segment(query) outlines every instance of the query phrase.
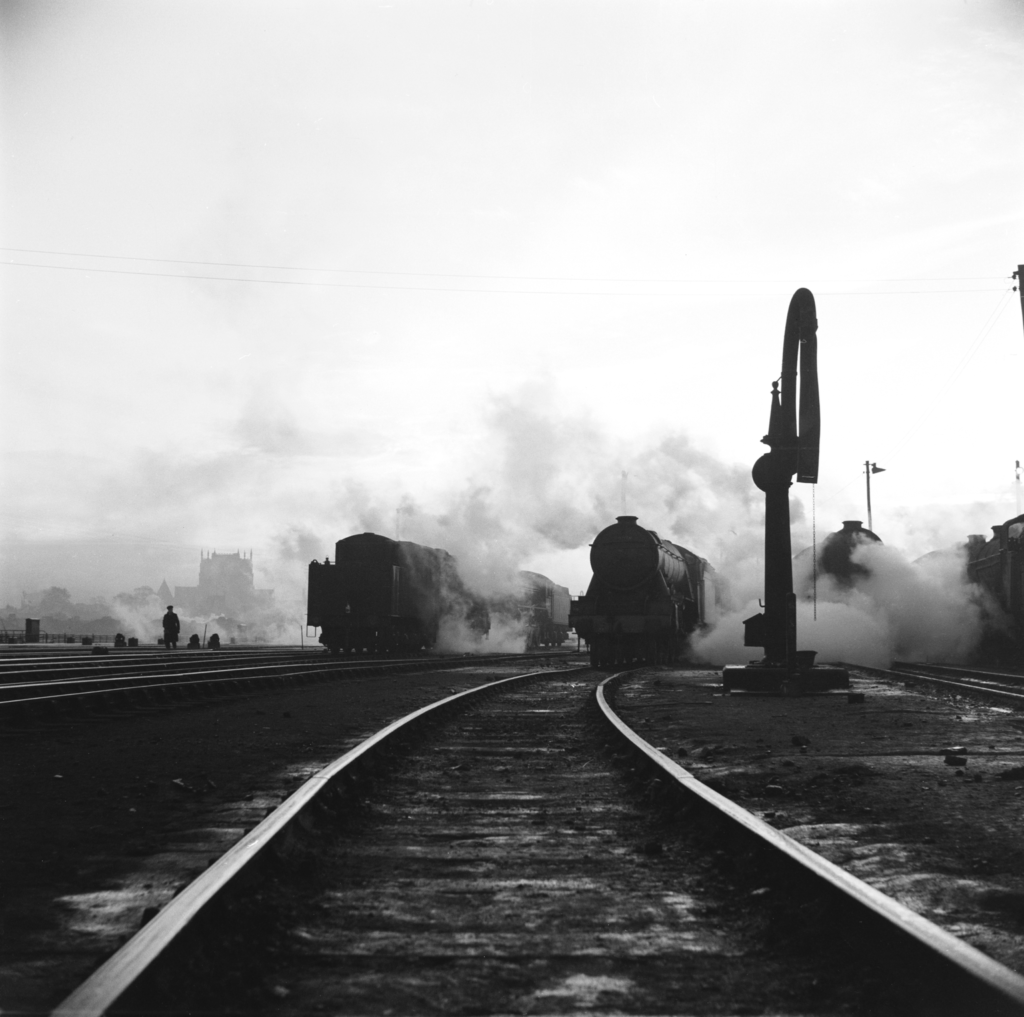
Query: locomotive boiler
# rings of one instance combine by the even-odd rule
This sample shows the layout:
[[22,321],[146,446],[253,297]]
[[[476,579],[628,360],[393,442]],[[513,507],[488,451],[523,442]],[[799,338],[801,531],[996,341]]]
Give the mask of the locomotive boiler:
[[594,574],[586,594],[573,602],[569,622],[590,646],[591,663],[595,666],[635,662],[671,662],[679,659],[692,632],[704,623],[714,596],[711,568],[707,561],[685,548],[661,539],[656,532],[639,527],[636,516],[619,516],[616,523],[602,530],[591,545],[590,562]]
[[456,619],[477,635],[485,636],[491,627],[486,602],[469,592],[459,576],[454,558],[446,551],[364,532],[336,541],[335,560],[309,563],[307,624],[321,627],[320,642],[334,654],[412,652],[430,649],[435,645],[443,619]]

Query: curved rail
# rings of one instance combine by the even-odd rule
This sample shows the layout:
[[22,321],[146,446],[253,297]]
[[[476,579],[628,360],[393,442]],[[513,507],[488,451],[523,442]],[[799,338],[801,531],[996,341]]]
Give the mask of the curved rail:
[[674,784],[677,789],[706,811],[710,810],[721,823],[741,835],[746,844],[767,853],[791,870],[795,867],[829,893],[838,893],[854,913],[860,913],[877,928],[879,919],[889,933],[930,956],[945,977],[952,977],[972,1002],[989,1004],[986,1014],[1024,1014],[1024,978],[786,835],[697,779],[691,773],[645,741],[618,717],[605,696],[605,688],[630,672],[621,672],[602,681],[595,691],[599,711],[621,737]]
[[103,964],[53,1011],[53,1017],[100,1017],[118,1002],[186,929],[225,889],[273,843],[286,842],[296,823],[302,823],[307,809],[326,791],[337,787],[356,763],[369,757],[392,737],[470,697],[494,691],[508,684],[552,673],[548,671],[533,671],[489,683],[452,695],[414,711],[377,732],[311,777],[265,819],[242,838],[174,898],[131,939]]
[[956,675],[986,680],[1001,679],[1005,680],[1010,684],[1024,684],[1024,672],[1000,671],[990,669],[960,665],[926,662],[898,661],[893,661],[893,667],[898,669],[903,667],[912,668],[922,668],[935,671],[941,674]]
[[980,683],[989,680],[994,676],[980,672],[975,672],[978,676],[975,681],[957,681],[950,678],[925,673],[919,668],[930,668],[934,665],[918,665],[907,663],[898,664],[901,670],[895,670],[844,663],[842,666],[874,676],[886,679],[904,681],[908,680],[925,682],[957,692],[968,692],[972,694],[991,697],[1019,706],[1024,706],[1024,693],[1012,691],[1003,686],[996,686]]

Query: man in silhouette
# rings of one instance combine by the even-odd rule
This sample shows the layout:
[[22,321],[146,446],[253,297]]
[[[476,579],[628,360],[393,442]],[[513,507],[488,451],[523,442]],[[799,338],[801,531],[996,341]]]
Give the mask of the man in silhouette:
[[178,617],[173,610],[173,605],[168,605],[166,614],[163,617],[164,644],[166,649],[176,648],[176,644],[180,630],[180,623]]

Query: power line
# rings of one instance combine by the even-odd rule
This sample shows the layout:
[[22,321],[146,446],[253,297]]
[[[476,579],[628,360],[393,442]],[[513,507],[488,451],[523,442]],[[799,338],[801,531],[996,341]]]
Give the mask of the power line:
[[1009,299],[1013,289],[1008,289],[1004,293],[970,345],[952,371],[939,393],[931,399],[917,421],[908,429],[900,440],[882,454],[892,457],[910,440],[931,413],[940,405],[945,394],[960,377],[998,322],[1009,303]]
[[[765,281],[729,278],[716,280],[694,277],[680,278],[592,277],[450,273],[394,270],[379,270],[308,266],[295,266],[146,257],[133,255],[118,255],[9,247],[0,247],[0,251],[24,254],[101,259],[223,268],[235,268],[268,271],[314,272],[340,274],[403,276],[434,278],[474,279],[524,281],[643,283],[712,282],[738,282]],[[964,282],[1001,280],[1002,276],[957,277],[914,277],[874,278],[849,280],[863,283],[955,281]],[[845,279],[815,279],[818,282],[841,282]]]
[[[917,432],[930,415],[938,406],[943,405],[942,398],[967,367],[998,322],[1009,303],[1009,298],[1013,291],[1012,288],[1004,291],[998,302],[990,312],[977,334],[950,373],[949,377],[937,394],[930,397],[924,410],[896,443],[883,450],[883,456],[894,457]],[[851,480],[835,492],[836,497],[842,494],[857,481]]]
[[[710,294],[673,291],[644,291],[525,289],[441,286],[417,286],[382,283],[365,283],[258,278],[189,273],[162,272],[66,265],[31,263],[8,260],[0,263],[7,266],[75,272],[189,280],[305,287],[419,292],[538,295],[664,297],[701,296]],[[991,287],[969,288],[953,289],[865,290],[818,291],[819,296],[878,296],[916,294],[934,295],[951,293],[1002,292]],[[765,296],[769,294],[733,291],[712,294],[725,297],[752,296]],[[710,280],[690,280],[694,282],[707,282]]]

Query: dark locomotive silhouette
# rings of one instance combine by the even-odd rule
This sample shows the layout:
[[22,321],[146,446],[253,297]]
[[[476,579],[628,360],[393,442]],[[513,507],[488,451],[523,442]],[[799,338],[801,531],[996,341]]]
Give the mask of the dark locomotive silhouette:
[[969,535],[967,545],[967,572],[969,580],[978,584],[988,590],[1005,613],[1008,628],[990,640],[991,645],[987,649],[998,659],[1024,659],[1024,515],[1019,515],[991,528],[994,534],[987,541],[983,535]]
[[[853,560],[854,551],[860,546],[870,543],[882,543],[881,538],[872,531],[864,527],[861,520],[847,520],[842,522],[842,529],[829,534],[823,540],[817,553],[816,567],[818,576],[827,575],[832,577],[839,586],[848,587],[855,585],[858,579],[869,577],[870,568]],[[815,567],[814,551],[811,546],[800,551],[794,558],[794,576],[800,574],[799,582],[802,596],[809,598],[812,594],[812,574]]]
[[639,527],[636,516],[619,516],[616,523],[599,532],[591,546],[590,560],[594,575],[586,594],[573,602],[569,623],[589,645],[592,665],[599,666],[637,661],[668,662],[680,659],[690,634],[706,621],[709,603],[714,601],[710,564],[693,552],[660,538],[656,532]]
[[823,542],[818,557],[818,571],[832,576],[843,586],[852,586],[857,576],[868,576],[871,572],[867,567],[853,560],[853,553],[857,547],[869,543],[882,543],[881,539],[872,531],[862,526],[861,520],[845,520],[842,525],[842,529],[828,535]]
[[321,627],[320,642],[333,653],[374,653],[411,652],[432,648],[437,640],[440,623],[445,616],[463,620],[469,629],[484,637],[491,628],[486,602],[470,593],[459,576],[454,558],[446,551],[364,532],[336,542],[334,563],[313,561],[309,566],[307,624]]
[[413,652],[434,648],[444,619],[460,622],[473,634],[484,639],[490,630],[492,612],[524,630],[527,647],[560,645],[567,638],[570,592],[541,574],[520,572],[518,588],[507,595],[486,600],[470,591],[459,575],[455,559],[446,551],[365,532],[336,542],[334,563],[314,561],[309,565],[307,624],[321,627],[320,642],[334,654]]
[[515,589],[506,596],[490,598],[488,603],[492,617],[499,618],[525,634],[527,650],[543,647],[558,646],[565,642],[568,634],[571,596],[568,588],[556,584],[546,576],[534,572],[522,571],[516,575]]
[[[1024,514],[992,527],[992,538],[986,539],[984,535],[971,535],[959,549],[966,553],[966,575],[968,581],[985,589],[993,598],[984,605],[985,635],[975,654],[978,659],[1011,662],[1024,660]],[[843,528],[827,536],[818,552],[817,565],[818,576],[829,575],[841,586],[850,587],[870,575],[870,568],[853,560],[854,549],[868,543],[881,543],[881,538],[856,520],[843,521]],[[805,548],[793,561],[803,571],[802,596],[811,597],[812,548]],[[914,563],[921,563],[933,555],[948,555],[951,550],[930,552]],[[990,608],[993,600],[1000,610]]]

